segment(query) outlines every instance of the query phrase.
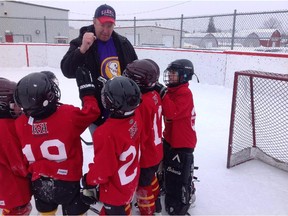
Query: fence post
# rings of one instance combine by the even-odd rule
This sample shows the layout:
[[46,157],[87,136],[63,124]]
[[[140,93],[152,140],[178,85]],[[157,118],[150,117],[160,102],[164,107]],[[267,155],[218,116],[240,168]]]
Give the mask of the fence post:
[[232,33],[231,46],[231,50],[235,49],[234,48],[234,39],[235,35],[236,23],[236,16],[237,10],[234,10],[233,20]]
[[180,32],[180,48],[182,48],[182,44],[183,30],[183,14],[181,14],[181,25],[180,29],[181,27]]
[[26,60],[26,66],[29,67],[30,66],[29,55],[28,48],[28,44],[25,44],[25,48]]
[[45,42],[46,44],[48,40],[47,37],[47,29],[46,16],[44,16],[44,28],[45,38]]
[[136,46],[136,17],[134,17],[134,46]]

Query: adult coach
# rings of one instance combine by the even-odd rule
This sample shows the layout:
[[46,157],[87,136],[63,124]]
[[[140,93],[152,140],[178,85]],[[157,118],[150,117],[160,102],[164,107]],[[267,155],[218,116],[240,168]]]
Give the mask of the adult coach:
[[[110,5],[105,4],[97,7],[93,20],[93,25],[81,27],[79,36],[71,41],[69,49],[61,61],[61,70],[65,77],[70,78],[75,78],[76,69],[80,66],[85,68],[91,71],[91,74],[96,87],[97,87],[97,79],[100,75],[106,79],[109,79],[115,76],[122,74],[128,63],[132,62],[138,58],[132,45],[126,37],[120,35],[114,31],[116,16],[115,10]],[[89,127],[91,134],[95,129],[95,128],[103,123],[108,116],[108,112],[103,107],[101,103],[101,97],[100,99],[102,85],[99,85],[96,95],[101,111],[101,116]]]

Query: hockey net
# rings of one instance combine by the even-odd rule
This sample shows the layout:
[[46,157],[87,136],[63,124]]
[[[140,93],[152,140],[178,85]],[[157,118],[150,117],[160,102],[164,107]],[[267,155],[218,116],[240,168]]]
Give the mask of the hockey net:
[[256,71],[235,71],[231,113],[229,140],[228,146],[227,169],[253,159],[258,159],[266,163],[279,168],[288,172],[288,75],[271,73]]

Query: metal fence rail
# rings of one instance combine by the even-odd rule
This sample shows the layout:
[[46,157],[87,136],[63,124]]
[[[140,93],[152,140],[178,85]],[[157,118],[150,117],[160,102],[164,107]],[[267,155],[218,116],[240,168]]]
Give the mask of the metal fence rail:
[[[177,18],[145,19],[121,20],[116,21],[115,31],[127,37],[134,46],[165,47],[195,49],[232,50],[274,52],[288,52],[288,10],[264,12],[238,13],[235,9],[234,13],[228,14],[186,17],[182,16]],[[0,42],[21,42],[44,43],[69,43],[70,40],[78,36],[80,27],[92,24],[92,20],[56,19],[46,17],[40,18],[16,17],[0,17]]]

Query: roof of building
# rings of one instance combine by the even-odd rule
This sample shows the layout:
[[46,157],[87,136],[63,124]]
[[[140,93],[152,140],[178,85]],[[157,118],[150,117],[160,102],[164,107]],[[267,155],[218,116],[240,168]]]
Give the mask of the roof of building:
[[[175,29],[164,27],[158,26],[149,25],[145,26],[136,26],[137,29],[142,28],[152,28],[159,29],[170,30],[179,32],[182,30]],[[126,29],[124,28],[128,29],[132,29],[135,27],[133,26],[122,26],[124,27],[119,26],[115,26],[115,29]],[[185,30],[184,32],[186,32]]]
[[67,12],[70,10],[66,9],[53,7],[41,5],[30,3],[18,1],[10,0],[0,0],[0,2],[7,2],[11,3],[22,4],[34,6],[39,7],[48,8],[56,10],[67,11]]

